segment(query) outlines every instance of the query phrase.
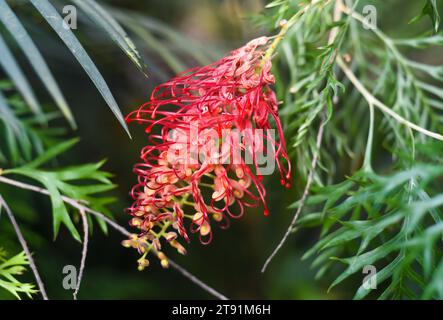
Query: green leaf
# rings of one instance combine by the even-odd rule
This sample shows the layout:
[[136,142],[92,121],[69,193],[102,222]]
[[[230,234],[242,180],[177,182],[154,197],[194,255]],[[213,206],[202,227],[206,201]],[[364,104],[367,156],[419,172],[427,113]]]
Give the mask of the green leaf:
[[83,10],[91,19],[93,21],[105,30],[110,36],[113,41],[117,43],[117,44],[141,71],[147,77],[146,66],[135,45],[121,26],[103,7],[93,0],[73,0],[73,2]]
[[[389,265],[385,267],[381,270],[376,272],[376,281],[377,287],[384,281],[390,277],[394,271],[399,265],[402,260],[402,256],[398,256],[397,258],[392,261]],[[364,298],[370,293],[372,289],[368,286],[365,286],[365,283],[362,283],[362,284],[358,289],[353,299],[356,300],[360,300]]]
[[13,55],[1,35],[0,36],[0,64],[10,78],[13,82],[33,112],[37,115],[42,115],[42,109],[27,79],[24,75]]
[[20,21],[8,5],[5,0],[0,0],[0,19],[12,36],[14,38],[29,61],[31,65],[42,81],[62,112],[73,128],[75,128],[75,122],[68,105],[62,93],[49,68],[37,47]]
[[421,19],[425,16],[429,16],[432,22],[434,32],[437,33],[439,29],[440,22],[440,18],[439,14],[436,0],[426,0],[426,3],[422,10],[422,12],[417,16],[412,19],[409,23],[414,23]]
[[[169,26],[169,25],[155,19],[133,11],[117,9],[107,6],[108,11],[130,29],[134,29],[137,25],[147,30],[152,34],[156,34],[163,39],[167,40],[181,51],[190,55],[200,64],[205,65],[210,64],[213,60],[218,58],[222,54],[209,48],[206,44],[204,45],[185,36]],[[159,52],[166,63],[174,62],[168,65],[172,68],[177,67],[176,61],[170,59],[175,59],[171,52],[166,53],[168,56],[164,57],[160,50],[155,47],[151,48]],[[178,69],[182,68],[180,62],[178,63]],[[151,47],[152,42],[145,42]],[[162,51],[166,46],[166,50],[168,46],[162,45]],[[143,40],[143,34],[138,36]]]
[[442,300],[443,298],[443,280],[442,282],[443,276],[443,259],[441,259],[439,264],[431,280],[427,286],[423,294],[422,298],[425,299],[429,299],[433,297],[434,293],[437,293],[437,299]]
[[431,46],[439,46],[443,45],[443,36],[441,33],[436,35],[425,37],[416,38],[398,39],[393,40],[393,42],[397,45],[406,46],[410,46],[416,48],[425,48]]
[[[21,119],[16,116],[15,111],[0,89],[0,121],[3,122],[3,129],[0,128],[0,132],[3,130],[7,147],[9,150],[10,159],[2,159],[2,163],[16,164],[24,160],[29,161],[32,157],[33,146],[31,140],[32,135]],[[36,146],[38,143],[36,140]]]
[[287,3],[289,1],[285,0],[275,0],[271,2],[266,5],[265,8],[272,8],[278,6],[280,6]]
[[81,238],[70,217],[60,192],[57,187],[57,182],[51,174],[47,172],[35,170],[31,168],[22,167],[10,170],[11,173],[19,174],[30,178],[39,181],[49,193],[51,201],[53,214],[53,225],[54,241],[58,234],[60,228],[61,222],[65,225],[71,233],[71,234],[77,241],[81,242]]
[[29,265],[29,262],[24,252],[18,254],[9,259],[6,259],[6,252],[0,247],[0,286],[8,291],[12,294],[18,299],[21,299],[20,294],[26,294],[30,298],[32,298],[32,295],[38,292],[33,284],[27,283],[23,283],[17,280],[15,276],[23,274],[26,269],[25,267]]
[[78,138],[74,138],[56,145],[50,148],[43,154],[38,157],[31,162],[27,163],[25,166],[29,168],[35,168],[40,166],[44,164],[70,149],[76,144],[77,144],[79,140]]
[[116,117],[129,136],[130,134],[122,114],[106,82],[94,63],[89,56],[77,38],[69,28],[65,28],[65,24],[62,18],[52,4],[47,0],[30,0],[36,9],[40,12],[43,17],[58,35],[69,49],[74,56],[78,61],[93,82]]
[[[41,183],[48,192],[51,200],[53,214],[53,221],[54,239],[56,239],[61,225],[65,225],[76,240],[81,241],[80,236],[72,221],[62,196],[66,196],[72,199],[86,203],[91,208],[101,212],[106,215],[111,216],[106,206],[115,200],[114,198],[104,197],[96,197],[96,195],[112,190],[116,186],[108,179],[112,176],[111,174],[100,170],[105,161],[101,161],[97,163],[87,164],[67,167],[54,170],[44,170],[39,167],[60,154],[65,152],[75,144],[78,140],[72,139],[51,148],[33,161],[21,167],[5,170],[2,174],[18,174],[35,180]],[[102,221],[99,223],[104,233],[107,230]]]
[[[81,242],[81,238],[70,217],[66,207],[57,188],[54,186],[53,181],[49,180],[44,176],[40,176],[33,173],[28,172],[28,176],[35,179],[40,180],[49,192],[53,209],[53,225],[54,241],[58,234],[60,226],[62,222],[67,227],[71,234],[77,241]],[[26,175],[25,171],[21,173]]]
[[365,265],[372,265],[379,260],[383,258],[399,247],[401,244],[401,240],[398,238],[393,238],[382,246],[376,248],[372,250],[361,255],[347,258],[343,259],[335,258],[335,260],[342,262],[348,265],[348,268],[341,274],[336,278],[329,288],[328,291],[347,278],[353,274],[361,271]]
[[101,182],[105,184],[109,184],[111,183],[109,179],[112,175],[112,174],[98,170],[102,167],[106,160],[102,160],[101,162],[95,163],[65,167],[64,170],[59,170],[54,173],[56,177],[62,181],[71,181],[80,179],[84,179],[95,180]]
[[143,40],[147,45],[158,53],[173,70],[174,72],[178,73],[183,72],[186,68],[185,66],[170,49],[157,39],[147,30],[139,24],[134,22],[135,21],[131,21],[127,23],[129,28]]
[[16,134],[20,134],[20,125],[14,113],[10,108],[5,97],[4,96],[1,90],[0,91],[0,117],[4,122],[12,127]]

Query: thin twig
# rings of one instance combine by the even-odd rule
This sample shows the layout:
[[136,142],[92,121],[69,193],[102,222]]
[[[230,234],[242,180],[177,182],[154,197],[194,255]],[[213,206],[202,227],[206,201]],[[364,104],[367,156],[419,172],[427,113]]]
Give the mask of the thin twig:
[[[357,90],[359,91],[368,103],[368,105],[377,107],[378,109],[392,117],[397,121],[410,128],[426,135],[435,139],[443,141],[443,135],[437,133],[426,129],[415,124],[404,118],[375,97],[360,81],[353,72],[343,60],[341,56],[337,56],[336,61],[338,65]],[[344,5],[341,0],[338,0],[336,4],[336,8],[342,12],[350,16],[364,24],[365,22],[363,17],[355,12],[350,8]],[[385,37],[383,33],[377,29],[374,29],[374,32],[380,37],[386,41]]]
[[75,290],[73,294],[74,301],[75,300],[77,300],[77,297],[80,287],[84,271],[86,258],[87,257],[88,247],[89,230],[88,221],[86,214],[84,210],[79,210],[82,219],[83,229],[84,234],[83,243],[82,253],[79,272]]
[[283,237],[277,246],[271,254],[267,259],[262,268],[261,271],[263,273],[265,272],[269,264],[282,247],[293,230],[295,225],[302,210],[309,193],[314,177],[315,170],[318,162],[319,154],[322,142],[324,129],[326,122],[327,121],[323,120],[320,125],[317,135],[316,142],[316,151],[313,156],[311,163],[311,167],[303,193],[303,194],[300,200],[300,203],[294,215],[292,220]]
[[227,297],[210,287],[200,280],[176,263],[170,259],[168,257],[169,263],[172,267],[173,268],[179,272],[184,276],[190,280],[209,293],[221,300],[229,300]]
[[403,124],[410,128],[426,135],[435,139],[443,141],[443,135],[437,133],[426,129],[419,126],[411,122],[404,118],[400,115],[395,112],[371,94],[359,80],[353,72],[347,65],[339,55],[336,60],[337,63],[344,73],[354,86],[362,95],[369,104],[375,106],[383,112],[394,118],[398,122]]
[[[341,8],[343,5],[343,4],[342,0],[336,0],[334,7],[333,16],[333,21],[336,22],[340,20],[342,15],[341,14]],[[334,43],[336,38],[338,34],[339,28],[340,27],[336,26],[329,32],[328,41],[328,45],[330,45]]]
[[[323,137],[324,126],[327,122],[323,119],[321,123],[317,134],[316,145],[316,151],[313,155],[311,163],[311,167],[304,190],[302,196],[300,200],[300,204],[295,213],[292,220],[283,237],[277,246],[265,262],[261,270],[262,274],[265,272],[269,264],[282,247],[293,230],[307,198],[313,181],[314,175],[318,160],[319,156],[320,149]],[[334,8],[333,17],[334,21],[338,21],[341,17],[341,12],[342,0],[336,0]],[[328,41],[328,45],[333,44],[338,34],[339,28],[335,26],[329,33]]]
[[44,300],[49,300],[45,290],[44,285],[42,281],[31,253],[21,231],[13,214],[10,208],[2,196],[0,194],[0,205],[4,207],[7,214],[9,218],[21,245],[23,249],[28,260],[30,266],[33,272],[40,292]]
[[[262,61],[262,66],[269,60],[271,59],[280,42],[284,39],[285,34],[287,33],[300,17],[307,13],[308,11],[316,5],[322,1],[320,0],[314,0],[307,4],[303,4],[303,7],[290,18],[289,21],[284,20],[280,21],[281,30],[275,37],[268,49],[267,49]],[[324,6],[331,0],[326,0],[323,4]]]
[[[192,274],[175,262],[172,259],[168,258],[169,264],[172,268],[179,272],[189,280],[201,288],[205,291],[211,294],[215,297],[221,300],[229,300],[228,298],[211,287],[209,286]],[[99,212],[94,211],[89,208],[85,207],[84,210],[89,213],[103,220],[111,226],[122,234],[127,237],[131,236],[131,233],[124,228],[113,221]],[[155,249],[151,249],[154,253],[155,253]],[[1,176],[0,179],[1,182]],[[72,201],[72,199],[69,200]]]
[[[62,200],[66,203],[78,209],[97,216],[103,220],[108,224],[121,233],[126,236],[130,236],[132,234],[124,228],[101,213],[93,210],[74,199],[65,196],[61,196]],[[10,179],[4,176],[0,176],[0,182],[14,186],[23,189],[32,191],[46,195],[51,195],[46,189],[25,183],[16,180]]]
[[[99,212],[95,211],[76,200],[62,195],[62,200],[66,203],[72,206],[77,209],[93,215],[101,219],[105,222],[123,235],[127,237],[131,237],[131,232],[130,232],[103,214]],[[227,299],[226,297],[209,286],[186,270],[175,262],[168,258],[169,262],[173,269],[177,270],[179,272],[189,280],[198,286],[205,291],[209,293],[215,297],[223,300]],[[0,182],[14,186],[23,189],[32,191],[46,195],[50,195],[46,189],[25,183],[4,177],[5,176],[0,176]]]

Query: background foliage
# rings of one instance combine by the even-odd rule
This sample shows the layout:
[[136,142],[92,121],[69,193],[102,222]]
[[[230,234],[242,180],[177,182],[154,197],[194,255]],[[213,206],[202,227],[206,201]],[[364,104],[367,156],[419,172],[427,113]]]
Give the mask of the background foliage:
[[[359,20],[345,15],[338,23],[333,20],[334,1],[322,1],[298,19],[281,43],[274,61],[278,98],[284,102],[281,112],[295,172],[293,189],[281,191],[278,179],[268,178],[267,185],[270,216],[265,218],[259,208],[250,211],[226,231],[218,229],[210,246],[202,246],[194,238],[185,257],[172,257],[206,282],[231,298],[335,299],[340,298],[443,298],[442,224],[441,219],[443,166],[441,159],[442,144],[413,131],[382,112],[372,110],[334,61],[337,55],[349,55],[351,68],[363,85],[400,116],[432,131],[443,133],[441,111],[443,107],[442,36],[439,32],[438,1],[362,1],[344,1],[361,14],[364,5],[376,5],[379,31],[363,29]],[[97,7],[94,1],[71,1],[78,6],[79,21],[78,30],[55,29],[47,17],[52,14],[50,3],[59,11],[68,1],[0,1],[0,106],[0,165],[6,175],[48,188],[52,199],[0,184],[0,192],[13,210],[31,247],[50,296],[70,299],[73,292],[62,289],[62,270],[65,265],[77,265],[80,258],[80,215],[59,201],[61,195],[86,200],[97,210],[113,216],[124,226],[128,219],[122,209],[130,203],[127,193],[135,179],[131,171],[143,141],[143,133],[132,130],[132,141],[116,120],[145,101],[154,86],[186,68],[208,63],[257,36],[277,33],[279,20],[291,18],[305,1],[276,0],[268,4],[259,0],[237,1],[101,1],[102,7]],[[120,247],[121,235],[107,229],[100,219],[94,226],[80,298],[209,298],[206,294],[178,274],[154,264],[141,274],[135,267],[136,253]],[[26,262],[7,217],[0,214],[0,286],[5,288],[5,276],[10,291],[32,293],[32,272],[21,274]],[[312,156],[318,152],[321,158],[314,175],[314,184],[294,234],[264,274],[260,273],[261,265],[280,239],[298,204],[310,169]],[[379,289],[371,293],[362,286],[362,266],[374,264],[379,271]],[[327,119],[321,150],[316,147],[317,131]],[[327,44],[332,27],[338,27],[334,43]],[[0,290],[0,298],[15,298],[9,291]],[[17,17],[7,16],[7,5]]]

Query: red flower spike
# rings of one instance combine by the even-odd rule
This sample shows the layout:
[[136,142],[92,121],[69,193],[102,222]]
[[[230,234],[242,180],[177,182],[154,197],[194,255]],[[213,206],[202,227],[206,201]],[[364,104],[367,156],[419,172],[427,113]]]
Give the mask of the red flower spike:
[[[268,38],[262,37],[253,40],[211,65],[190,69],[154,89],[149,101],[126,117],[127,123],[135,122],[146,126],[148,145],[141,150],[141,163],[135,165],[134,170],[138,177],[138,182],[130,193],[135,202],[127,211],[134,217],[130,223],[141,231],[138,237],[125,241],[125,245],[135,247],[145,254],[153,247],[159,247],[159,239],[164,238],[181,253],[187,252],[176,240],[171,226],[184,240],[189,241],[188,232],[199,233],[200,241],[207,245],[212,239],[211,220],[220,223],[222,228],[229,227],[229,218],[241,218],[246,207],[256,207],[262,202],[265,216],[269,213],[265,200],[266,191],[262,182],[262,172],[257,157],[264,153],[266,142],[281,176],[281,184],[289,187],[291,170],[286,150],[282,127],[278,114],[278,105],[274,91],[270,87],[274,82],[274,77],[271,73],[271,62],[263,60],[268,45]],[[276,127],[277,139],[271,133],[271,118]],[[185,225],[185,220],[191,221]]]

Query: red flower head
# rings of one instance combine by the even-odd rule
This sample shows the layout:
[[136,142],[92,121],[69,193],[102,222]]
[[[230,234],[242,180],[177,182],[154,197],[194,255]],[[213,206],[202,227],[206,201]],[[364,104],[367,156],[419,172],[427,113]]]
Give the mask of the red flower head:
[[[212,238],[211,220],[220,223],[221,228],[229,226],[229,218],[241,218],[245,207],[254,207],[262,203],[265,216],[268,210],[265,200],[265,189],[261,181],[263,174],[270,174],[261,167],[264,157],[276,164],[281,176],[281,184],[290,186],[290,164],[287,156],[275,93],[270,87],[274,82],[274,76],[270,73],[271,61],[264,58],[269,38],[261,37],[254,40],[213,64],[188,70],[154,89],[150,101],[128,115],[126,119],[128,123],[135,121],[146,126],[148,145],[141,150],[142,163],[136,164],[134,171],[138,176],[138,182],[131,191],[134,202],[129,212],[133,217],[130,223],[141,231],[139,235],[125,241],[123,245],[135,247],[144,255],[139,261],[141,270],[147,265],[146,254],[153,247],[159,252],[162,265],[167,266],[167,260],[161,252],[160,238],[164,238],[182,254],[185,250],[177,241],[177,233],[188,242],[188,232],[199,233],[200,241],[206,245]],[[276,126],[277,138],[273,133],[271,122]],[[171,226],[176,232],[170,231]]]

